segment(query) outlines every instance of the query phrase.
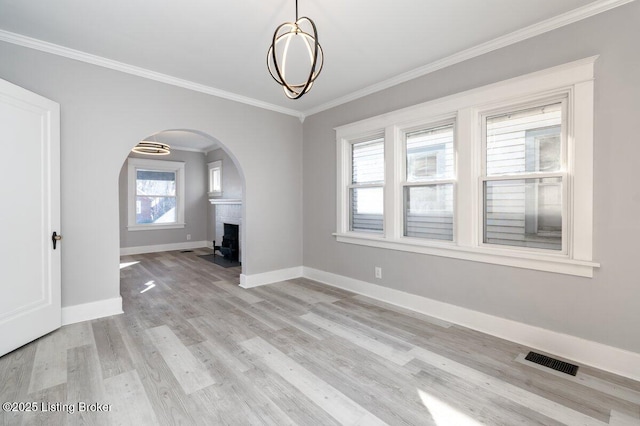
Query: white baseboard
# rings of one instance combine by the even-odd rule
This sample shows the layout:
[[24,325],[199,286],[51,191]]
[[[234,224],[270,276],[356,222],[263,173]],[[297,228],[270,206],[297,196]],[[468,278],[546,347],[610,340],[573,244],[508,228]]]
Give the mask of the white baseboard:
[[211,247],[211,241],[189,241],[187,242],[166,244],[145,246],[127,247],[120,248],[120,255],[131,255],[178,250],[187,250],[206,247]]
[[62,325],[67,325],[76,323],[123,313],[122,306],[122,300],[121,296],[116,298],[108,299],[84,304],[62,307]]
[[249,288],[270,284],[291,279],[298,278],[303,276],[303,267],[301,266],[273,271],[250,275],[240,274],[240,287]]
[[506,319],[385,287],[308,267],[303,267],[303,277],[335,287],[350,291],[434,317],[510,341],[582,364],[591,366],[636,380],[640,380],[640,354],[580,338]]

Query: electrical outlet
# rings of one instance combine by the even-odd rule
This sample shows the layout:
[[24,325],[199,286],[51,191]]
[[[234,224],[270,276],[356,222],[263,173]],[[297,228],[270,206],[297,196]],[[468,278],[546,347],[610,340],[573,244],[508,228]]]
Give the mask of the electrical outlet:
[[375,269],[375,278],[380,279],[382,279],[382,268],[376,266]]
[[191,239],[191,234],[187,234],[186,237],[187,241],[190,241]]

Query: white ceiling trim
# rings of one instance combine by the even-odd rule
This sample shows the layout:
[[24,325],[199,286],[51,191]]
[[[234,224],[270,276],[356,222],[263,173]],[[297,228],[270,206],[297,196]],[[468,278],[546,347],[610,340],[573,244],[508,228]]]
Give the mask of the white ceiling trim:
[[212,150],[216,148],[206,149],[201,149],[179,145],[169,144],[171,150],[181,151],[194,152],[205,154]]
[[375,84],[303,112],[305,118],[306,117],[403,83],[464,61],[516,43],[590,17],[636,0],[600,0],[568,12],[497,38],[418,68],[398,75],[390,79]]
[[302,121],[308,116],[377,92],[481,55],[607,11],[636,0],[597,0],[592,3],[492,40],[407,72],[305,111],[298,111],[194,82],[84,52],[0,29],[0,41],[6,42],[115,70],[160,82],[269,110],[297,117]]
[[25,47],[68,58],[130,74],[156,81],[238,102],[265,109],[297,117],[301,120],[305,119],[301,112],[237,94],[154,71],[80,51],[8,31],[0,30],[0,40]]
[[203,149],[189,147],[181,145],[169,144],[171,150],[182,151],[202,153],[202,154],[206,155],[210,152],[221,148],[218,144],[214,144],[210,146]]

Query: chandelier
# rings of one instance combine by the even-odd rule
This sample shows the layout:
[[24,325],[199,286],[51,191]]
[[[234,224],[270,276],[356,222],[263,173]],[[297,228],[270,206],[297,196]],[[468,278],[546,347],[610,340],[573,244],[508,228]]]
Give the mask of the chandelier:
[[149,155],[166,155],[170,154],[170,147],[166,144],[153,141],[149,141],[143,140],[138,143],[132,150],[132,152]]
[[[282,86],[286,96],[291,99],[298,99],[310,90],[314,82],[322,70],[324,58],[323,51],[318,41],[318,36],[315,24],[309,17],[298,18],[298,4],[296,0],[296,22],[286,22],[277,27],[274,33],[271,46],[268,51],[267,58],[268,70],[275,81]],[[293,66],[290,59],[291,52],[296,50],[296,44],[304,46],[302,51],[306,50],[302,58],[297,58],[309,63],[296,62]],[[297,82],[291,82],[291,73],[295,73],[294,78],[298,78]],[[288,71],[290,80],[286,79]],[[287,64],[291,69],[287,70]],[[303,59],[308,56],[308,60]]]

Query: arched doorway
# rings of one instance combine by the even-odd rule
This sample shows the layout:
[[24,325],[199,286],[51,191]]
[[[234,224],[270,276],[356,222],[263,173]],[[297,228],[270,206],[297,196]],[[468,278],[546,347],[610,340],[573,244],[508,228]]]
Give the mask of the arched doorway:
[[[246,264],[242,254],[246,239],[243,231],[245,218],[245,180],[243,171],[235,156],[221,141],[204,132],[191,129],[167,129],[152,134],[140,139],[169,145],[171,153],[163,156],[131,153],[124,159],[119,178],[120,255],[131,255],[179,250],[185,252],[206,247],[213,251],[214,241],[222,241],[223,220],[237,227],[239,244],[236,255],[244,270]],[[219,191],[213,191],[212,165],[218,166],[217,182]]]

